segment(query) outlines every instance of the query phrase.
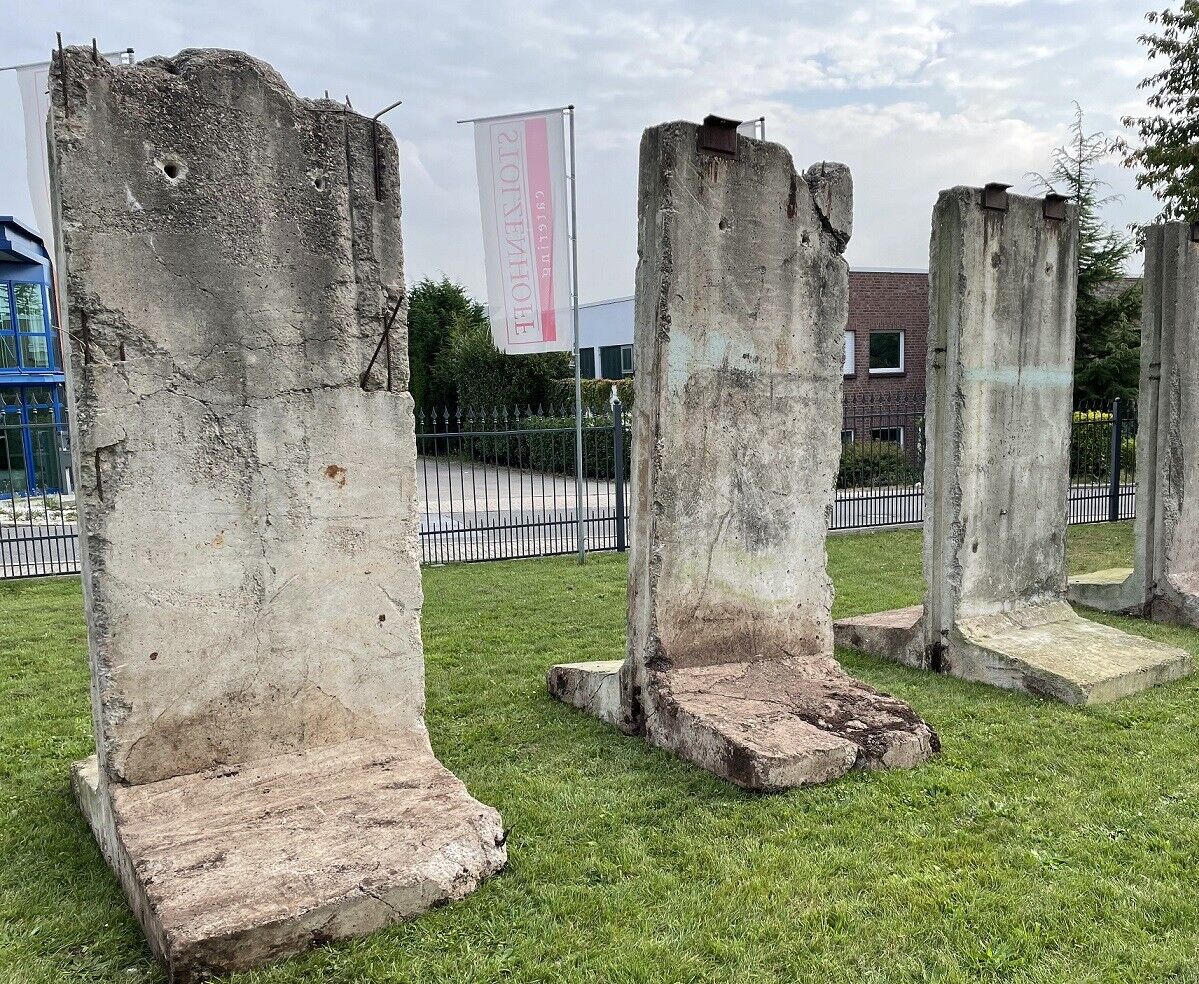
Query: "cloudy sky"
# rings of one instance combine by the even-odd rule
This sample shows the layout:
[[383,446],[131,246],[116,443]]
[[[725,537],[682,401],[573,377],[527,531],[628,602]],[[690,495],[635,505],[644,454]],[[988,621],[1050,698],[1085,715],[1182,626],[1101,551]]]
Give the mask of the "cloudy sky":
[[[939,188],[1001,179],[1026,190],[1028,172],[1046,169],[1078,100],[1091,127],[1117,133],[1120,117],[1144,107],[1137,85],[1148,65],[1136,38],[1145,29],[1144,12],[1165,0],[688,0],[438,0],[339,0],[334,4],[305,0],[43,0],[6,6],[0,62],[7,64],[44,59],[59,29],[68,43],[89,43],[94,35],[104,50],[133,46],[140,57],[198,46],[240,48],[273,63],[301,95],[348,94],[356,108],[370,113],[400,97],[405,104],[387,118],[401,143],[408,279],[445,274],[481,294],[483,271],[470,127],[454,125],[457,118],[572,103],[578,106],[580,293],[584,301],[631,293],[635,258],[636,151],[641,130],[654,122],[716,113],[737,118],[766,115],[769,137],[790,147],[798,166],[822,159],[846,161],[855,179],[855,230],[848,257],[855,266],[926,267],[929,215]],[[0,210],[30,220],[18,95],[12,72],[0,78]],[[1114,162],[1103,175],[1123,198],[1108,210],[1117,225],[1155,214],[1153,203]]]

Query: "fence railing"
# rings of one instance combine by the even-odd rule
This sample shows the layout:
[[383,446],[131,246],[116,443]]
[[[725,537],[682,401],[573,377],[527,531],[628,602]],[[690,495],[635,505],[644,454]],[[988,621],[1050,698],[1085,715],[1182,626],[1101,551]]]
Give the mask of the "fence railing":
[[[78,573],[80,566],[75,498],[70,463],[68,428],[65,423],[0,422],[0,579],[58,574]],[[8,420],[18,416],[14,413],[2,419]]]
[[[577,545],[574,413],[553,409],[417,412],[418,489],[423,562],[432,564],[575,553]],[[845,402],[842,430],[842,448],[831,528],[838,531],[918,524],[923,518],[924,398],[903,399],[855,398]],[[0,440],[0,531],[0,578],[72,573],[79,571],[76,518],[64,427],[49,425],[4,428]],[[1069,520],[1075,524],[1133,518],[1135,506],[1136,407],[1118,403],[1080,405],[1074,415],[1071,450]],[[582,525],[588,550],[624,550],[629,542],[631,431],[629,416],[617,402],[609,415],[586,414],[583,423]],[[28,465],[31,453],[42,462],[37,468]]]
[[[576,507],[576,429],[573,410],[509,410],[417,413],[418,482],[420,487],[422,560],[428,564],[574,553],[578,547],[578,513]],[[630,426],[618,405],[611,416],[583,415],[583,475],[581,483],[584,543],[589,550],[623,549],[627,539],[627,477],[630,466]]]

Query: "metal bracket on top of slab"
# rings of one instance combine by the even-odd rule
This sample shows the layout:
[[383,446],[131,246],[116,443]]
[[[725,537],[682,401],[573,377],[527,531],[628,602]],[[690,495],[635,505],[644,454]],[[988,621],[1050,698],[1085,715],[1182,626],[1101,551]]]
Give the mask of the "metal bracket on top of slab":
[[1046,220],[1055,221],[1066,221],[1068,197],[1051,191],[1043,197],[1043,216]]
[[1009,207],[1009,201],[1008,190],[1012,185],[995,181],[986,184],[982,190],[981,205],[984,210],[1007,212]]
[[724,118],[709,114],[704,120],[699,131],[699,151],[734,160],[737,155],[737,129],[741,121]]

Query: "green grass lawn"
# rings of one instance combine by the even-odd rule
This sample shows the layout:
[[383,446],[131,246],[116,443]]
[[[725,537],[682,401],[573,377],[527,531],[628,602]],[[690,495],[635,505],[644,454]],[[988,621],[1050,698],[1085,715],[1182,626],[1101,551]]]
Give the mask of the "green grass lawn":
[[[431,569],[426,572],[429,721],[435,749],[478,798],[499,808],[510,831],[508,869],[466,900],[360,941],[334,945],[238,980],[261,982],[595,981],[600,982],[1199,981],[1199,682],[1188,681],[1096,709],[1078,709],[917,672],[855,654],[841,654],[853,673],[910,701],[940,731],[945,752],[916,771],[852,775],[830,786],[765,797],[749,795],[547,698],[543,675],[553,662],[622,656],[625,613],[625,559],[599,554],[581,569],[570,558]],[[68,764],[91,751],[84,633],[77,580],[0,584],[0,982],[130,982],[160,979],[140,933],[68,793]],[[920,601],[919,532],[833,537],[829,547],[839,616]],[[1130,530],[1123,525],[1071,529],[1071,567],[1083,571],[1129,562]],[[1199,652],[1199,633],[1106,616],[1104,621]]]

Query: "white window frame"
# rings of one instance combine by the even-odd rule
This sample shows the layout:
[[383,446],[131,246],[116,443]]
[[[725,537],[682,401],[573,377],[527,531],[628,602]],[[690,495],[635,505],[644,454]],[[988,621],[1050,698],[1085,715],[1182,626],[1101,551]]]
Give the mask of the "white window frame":
[[620,351],[620,365],[622,376],[630,376],[634,374],[633,353],[633,347],[630,343],[629,345],[622,345]]
[[844,334],[843,377],[853,377],[856,373],[856,336],[854,330],[846,330]]
[[902,329],[888,329],[869,333],[872,337],[876,335],[894,333],[899,335],[899,364],[897,368],[875,368],[869,364],[870,359],[869,342],[867,351],[868,363],[868,371],[870,375],[875,376],[902,375],[905,371],[906,332]]
[[841,442],[843,447],[855,442],[856,432],[854,428],[842,428],[841,433]]

